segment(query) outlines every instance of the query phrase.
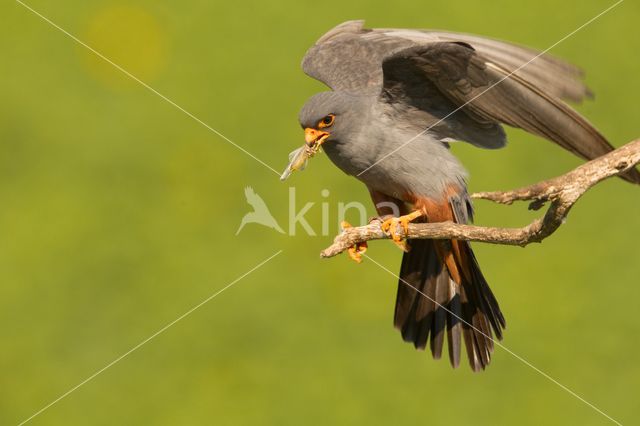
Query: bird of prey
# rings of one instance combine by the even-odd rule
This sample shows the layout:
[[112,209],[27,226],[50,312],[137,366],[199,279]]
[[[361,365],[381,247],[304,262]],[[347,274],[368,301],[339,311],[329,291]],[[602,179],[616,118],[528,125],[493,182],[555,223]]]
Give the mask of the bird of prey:
[[245,214],[241,221],[241,223],[236,233],[237,236],[247,223],[255,223],[263,225],[273,229],[283,234],[284,232],[270,212],[263,199],[250,187],[245,187],[245,196],[248,204],[253,207],[254,211]]
[[[362,21],[348,21],[330,30],[306,54],[302,63],[304,73],[326,84],[331,90],[314,95],[302,108],[299,117],[309,152],[313,155],[321,145],[332,162],[347,174],[354,176],[366,185],[374,203],[391,202],[400,208],[400,217],[390,217],[390,209],[377,208],[385,229],[399,244],[398,226],[406,227],[409,222],[432,222],[451,221],[464,224],[472,219],[472,204],[466,188],[467,172],[449,149],[450,142],[463,141],[484,149],[502,148],[507,140],[502,124],[520,128],[551,141],[584,159],[593,159],[614,149],[602,134],[562,100],[578,102],[592,95],[582,81],[579,69],[556,58],[525,47],[478,36],[440,31],[397,29],[365,29]],[[502,339],[505,319],[468,243],[464,241],[410,240],[402,259],[393,324],[400,330],[403,339],[421,350],[429,346],[434,358],[440,358],[446,337],[450,361],[454,368],[460,364],[462,340],[473,371],[483,370],[490,362],[495,338]],[[621,176],[626,180],[640,184],[640,173],[635,168]]]

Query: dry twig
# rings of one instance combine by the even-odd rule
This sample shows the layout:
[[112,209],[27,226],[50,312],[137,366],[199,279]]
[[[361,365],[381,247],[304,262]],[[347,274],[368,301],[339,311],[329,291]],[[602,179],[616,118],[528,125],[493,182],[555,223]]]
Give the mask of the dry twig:
[[[488,200],[503,204],[511,204],[515,201],[531,201],[530,209],[539,210],[545,203],[551,202],[544,216],[521,228],[503,228],[458,224],[451,222],[410,224],[407,236],[399,228],[399,235],[412,239],[452,239],[474,241],[505,245],[525,246],[533,242],[540,242],[558,229],[562,224],[576,201],[589,189],[603,180],[623,173],[640,163],[640,138],[623,146],[603,156],[582,165],[564,175],[511,191],[483,192],[473,194],[472,198]],[[346,229],[334,239],[333,244],[321,252],[321,258],[336,256],[355,244],[371,240],[391,238],[380,227],[380,220],[375,220],[368,225]]]

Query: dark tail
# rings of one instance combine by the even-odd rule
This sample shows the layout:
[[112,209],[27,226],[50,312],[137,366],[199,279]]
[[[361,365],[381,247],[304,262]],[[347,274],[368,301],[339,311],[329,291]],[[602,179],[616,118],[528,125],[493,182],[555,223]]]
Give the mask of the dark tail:
[[475,372],[483,369],[489,364],[493,346],[493,332],[498,339],[502,339],[502,330],[507,325],[498,304],[479,268],[477,261],[468,243],[460,241],[410,240],[410,252],[405,253],[402,262],[395,311],[394,324],[401,332],[404,340],[413,343],[417,349],[425,349],[428,339],[434,359],[440,359],[443,350],[445,329],[447,333],[449,357],[454,368],[460,364],[461,342],[463,337],[471,367]]

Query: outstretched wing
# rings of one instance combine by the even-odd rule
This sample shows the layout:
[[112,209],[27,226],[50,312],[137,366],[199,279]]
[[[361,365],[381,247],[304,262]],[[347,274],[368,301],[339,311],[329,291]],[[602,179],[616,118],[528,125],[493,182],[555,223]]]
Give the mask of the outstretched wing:
[[381,61],[392,52],[411,46],[411,42],[404,40],[397,40],[383,36],[378,36],[371,30],[363,29],[364,21],[348,21],[332,29],[319,39],[316,44],[309,49],[302,61],[302,68],[306,74],[324,83],[335,91],[345,91],[361,93],[378,93],[381,87],[382,79]]
[[325,83],[334,90],[363,93],[378,93],[383,85],[382,62],[388,57],[403,49],[447,41],[458,41],[467,43],[490,61],[530,82],[551,95],[568,100],[579,101],[592,95],[587,87],[580,81],[582,74],[580,69],[559,59],[527,47],[479,36],[434,30],[382,29],[364,29],[364,20],[346,22],[334,28],[321,37],[309,50],[303,59],[302,66],[305,73]]
[[[613,150],[612,146],[588,121],[560,99],[579,101],[592,94],[580,80],[582,74],[579,69],[552,56],[527,48],[496,40],[470,35],[440,31],[391,29],[365,29],[363,21],[350,21],[337,26],[322,37],[305,55],[302,66],[307,74],[325,83],[334,90],[373,95],[377,94],[391,106],[390,111],[407,125],[417,125],[443,140],[462,140],[486,148],[498,148],[504,145],[506,139],[501,123],[517,127],[546,138],[585,159],[592,159]],[[640,173],[634,169],[621,176],[630,181],[640,183]]]
[[584,74],[581,69],[554,56],[528,47],[489,38],[474,35],[436,30],[425,30],[427,31],[391,29],[392,30],[377,30],[389,36],[403,37],[414,41],[415,45],[423,45],[438,42],[461,42],[467,44],[488,60],[511,72],[534,85],[549,94],[562,99],[579,102],[586,98],[592,98],[593,94],[581,80]]
[[[614,149],[605,138],[583,117],[563,102],[550,95],[518,75],[512,75],[505,68],[488,60],[464,42],[440,42],[421,46],[411,47],[395,53],[385,59],[382,66],[384,75],[383,90],[385,99],[390,103],[399,102],[418,105],[421,99],[435,88],[470,118],[480,125],[489,126],[493,123],[501,123],[520,128],[554,142],[584,159],[593,159]],[[623,175],[628,181],[640,183],[640,173],[634,169]]]

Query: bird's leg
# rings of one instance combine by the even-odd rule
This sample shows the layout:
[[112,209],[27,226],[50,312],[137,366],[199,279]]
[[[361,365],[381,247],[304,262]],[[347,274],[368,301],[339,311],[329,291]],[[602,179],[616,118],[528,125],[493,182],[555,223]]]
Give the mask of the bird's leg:
[[408,231],[408,227],[409,223],[418,218],[423,216],[424,214],[421,210],[417,210],[408,214],[397,217],[391,217],[383,221],[381,225],[381,229],[386,233],[388,233],[396,244],[403,243],[401,247],[406,249],[403,238],[398,235],[397,229],[398,225],[401,225],[405,236],[407,235]]
[[[366,242],[357,243],[347,249],[349,257],[357,263],[362,263],[362,254],[366,252],[368,246]],[[341,227],[343,230],[352,227],[352,225],[345,221],[341,221]]]
[[[394,219],[401,219],[396,216],[402,217],[402,213],[407,212],[407,207],[405,203],[400,200],[377,191],[369,187],[370,195],[376,207],[376,210],[379,216],[379,219],[383,224]],[[405,240],[395,237],[391,240],[404,252],[409,252],[409,247]],[[396,226],[392,227],[395,233]]]

